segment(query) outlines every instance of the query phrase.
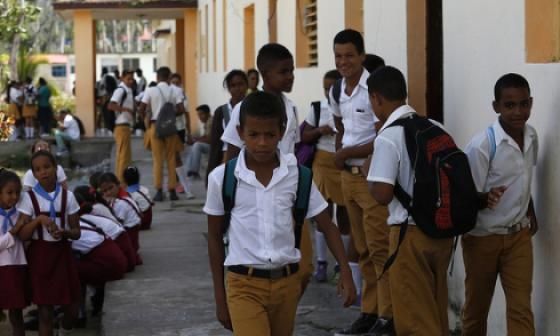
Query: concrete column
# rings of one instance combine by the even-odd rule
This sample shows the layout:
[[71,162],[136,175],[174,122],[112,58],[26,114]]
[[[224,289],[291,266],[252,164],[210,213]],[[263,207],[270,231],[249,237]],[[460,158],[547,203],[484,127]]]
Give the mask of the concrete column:
[[95,132],[95,99],[94,95],[95,79],[95,56],[96,52],[95,43],[95,20],[94,22],[91,10],[80,10],[74,12],[74,39],[75,61],[76,93],[76,115],[80,118],[84,125],[87,136],[94,136]]
[[408,100],[410,105],[421,115],[426,115],[426,78],[427,74],[426,55],[426,0],[407,0],[407,40],[408,76]]
[[183,49],[184,69],[184,85],[186,93],[189,99],[189,113],[192,129],[192,131],[196,131],[198,120],[195,109],[198,104],[198,79],[197,60],[198,30],[197,19],[198,13],[197,9],[186,9],[184,12],[184,41],[182,51]]
[[186,80],[185,75],[185,42],[186,44],[185,37],[185,19],[176,19],[175,45],[175,60],[176,58],[175,67],[175,72],[179,73],[183,78],[183,80]]

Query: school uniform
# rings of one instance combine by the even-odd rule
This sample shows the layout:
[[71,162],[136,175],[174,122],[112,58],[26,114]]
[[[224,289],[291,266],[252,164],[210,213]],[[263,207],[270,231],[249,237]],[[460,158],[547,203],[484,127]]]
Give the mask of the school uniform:
[[[453,242],[451,238],[447,239],[432,239],[415,226],[413,219],[395,196],[389,205],[389,216],[386,223],[390,226],[389,247],[391,252],[395,251],[398,243],[401,224],[408,220],[409,226],[396,258],[389,271],[391,296],[395,327],[398,335],[449,335],[447,311],[447,270],[451,256]],[[403,126],[386,127],[395,121],[416,112],[409,105],[404,105],[393,111],[375,139],[373,157],[367,179],[371,182],[379,182],[394,185],[397,181],[408,195],[412,195],[414,186],[413,171],[406,146]]]
[[484,209],[479,211],[475,228],[467,234],[463,235],[462,243],[466,274],[465,285],[465,305],[463,313],[463,335],[479,335],[486,334],[488,313],[494,290],[497,276],[499,275],[506,298],[507,312],[507,335],[535,335],[534,320],[531,305],[531,300],[533,269],[533,252],[530,229],[530,221],[527,214],[531,197],[531,185],[534,167],[537,163],[538,139],[535,129],[527,124],[524,130],[524,143],[523,150],[504,130],[497,119],[491,126],[494,132],[496,150],[494,157],[490,161],[490,140],[485,131],[474,136],[466,150],[475,184],[479,192],[488,192],[492,187],[506,186],[507,188],[495,209]]
[[[80,301],[80,283],[75,261],[71,249],[70,242],[66,239],[55,239],[42,226],[38,226],[34,232],[27,252],[32,298],[33,303],[40,305],[66,305]],[[80,210],[73,193],[57,185],[57,190],[47,194],[49,198],[54,198],[51,209],[51,202],[34,189],[24,193],[22,199],[17,208],[19,212],[34,218],[41,214],[51,217],[59,228],[64,229],[68,228],[68,216],[75,214]]]
[[167,186],[169,190],[174,190],[177,184],[176,171],[176,164],[175,157],[177,149],[181,146],[179,137],[175,135],[162,139],[158,138],[156,133],[155,124],[161,109],[165,102],[170,102],[175,105],[182,103],[182,99],[171,86],[164,82],[160,82],[157,86],[149,88],[144,92],[142,102],[150,106],[151,114],[150,125],[148,131],[149,144],[144,144],[152,149],[153,163],[154,185],[157,190],[162,189],[163,181],[163,162],[165,161],[167,165],[168,179],[168,184]]
[[[134,121],[133,115],[127,111],[121,112],[114,112],[116,116],[115,125],[113,132],[115,140],[116,157],[115,168],[115,174],[122,182],[124,169],[130,165],[131,161],[131,128],[133,127]],[[134,95],[132,89],[121,83],[118,88],[114,91],[110,101],[124,108],[134,109]]]
[[[24,175],[22,179],[22,184],[24,189],[30,189],[34,187],[38,182],[35,178],[31,169],[29,169]],[[57,166],[57,181],[58,183],[62,183],[66,181],[67,177],[62,166],[58,165]]]
[[[285,95],[282,93],[281,98],[284,104],[287,119],[285,132],[278,145],[279,150],[285,154],[294,153],[296,144],[300,141],[299,123],[295,104]],[[302,260],[300,263],[300,274],[302,278],[302,285],[305,286],[312,275],[313,271],[313,253],[312,249],[311,236],[309,232],[308,224],[304,224],[302,231],[302,235],[300,249],[302,253]],[[230,120],[224,131],[221,139],[226,145],[231,144],[241,149],[244,144],[237,131],[237,126],[239,126],[240,110],[242,102],[236,104],[231,113]]]
[[[268,186],[264,187],[256,178],[255,173],[247,168],[245,160],[245,150],[242,148],[234,173],[238,181],[234,207],[231,212],[231,219],[228,232],[229,242],[229,252],[225,260],[224,265],[228,271],[226,279],[227,283],[227,299],[235,335],[292,335],[296,310],[301,292],[301,279],[298,271],[301,254],[295,247],[292,212],[297,192],[298,178],[297,159],[291,154],[285,155],[278,152],[280,164],[274,171]],[[209,215],[221,216],[225,214],[221,190],[225,168],[222,164],[209,175],[207,201],[203,211]],[[313,183],[311,190],[307,219],[316,216],[327,208],[327,204]],[[262,273],[279,273],[273,279],[261,277]]]
[[[178,136],[180,141],[177,145],[176,150],[179,154],[184,151],[184,146],[186,142],[186,117],[184,113],[183,115],[176,117],[176,123],[175,123],[177,131]],[[183,89],[183,88],[172,84],[171,88],[176,91],[175,95],[181,98],[181,102],[185,110],[188,111],[188,99]]]
[[[359,255],[359,263],[363,281],[361,303],[361,312],[369,314],[376,314],[387,319],[392,316],[391,299],[388,274],[384,274],[380,280],[384,264],[388,257],[389,231],[386,222],[388,216],[387,207],[378,204],[370,194],[366,179],[360,172],[359,168],[365,162],[365,158],[349,158],[345,163],[345,168],[341,173],[342,191],[351,226],[351,232],[355,247]],[[375,125],[378,120],[375,116],[370,103],[367,85],[369,74],[364,68],[358,84],[350,95],[346,95],[346,79],[342,79],[340,98],[337,105],[331,87],[330,99],[333,115],[341,118],[344,126],[344,134],[341,142],[343,148],[361,145],[372,142],[376,136]]]
[[29,305],[29,289],[27,285],[27,261],[25,256],[24,245],[18,238],[12,235],[9,231],[17,221],[19,214],[15,207],[10,209],[0,209],[0,220],[0,310],[5,309],[22,309]]
[[31,84],[25,86],[23,92],[24,98],[24,102],[23,106],[22,115],[25,118],[36,118],[38,109],[36,102],[37,94],[37,89]]
[[215,168],[222,163],[225,163],[225,151],[227,151],[227,143],[223,142],[221,138],[227,125],[226,119],[229,123],[229,121],[233,107],[230,100],[229,102],[218,107],[213,113],[210,135],[210,148],[208,162],[208,174]]
[[[341,174],[334,164],[336,151],[335,144],[336,139],[334,135],[321,135],[316,144],[316,150],[312,166],[313,174],[313,179],[322,195],[327,199],[338,205],[344,205],[344,199],[341,191],[342,187],[341,182]],[[327,99],[323,99],[320,103],[320,116],[318,125],[316,124],[314,108],[312,107],[305,121],[306,123],[314,128],[325,126],[329,126],[335,130],[334,121],[330,107]]]
[[8,114],[7,116],[12,118],[16,120],[18,120],[22,117],[21,115],[22,103],[19,98],[23,96],[23,92],[19,89],[14,87],[11,87],[9,93],[10,102],[9,105],[8,110]]
[[135,201],[139,208],[142,213],[142,221],[140,229],[143,230],[147,230],[151,228],[153,213],[152,208],[154,204],[150,196],[149,190],[145,187],[138,184],[134,185],[127,186],[127,191],[130,195],[131,198]]
[[128,266],[127,260],[115,242],[108,236],[106,236],[103,230],[97,226],[98,222],[94,216],[89,216],[86,220],[80,219],[81,236],[79,240],[72,241],[72,249],[77,257],[77,267],[82,286],[88,285],[95,286],[101,286],[107,282],[121,279],[126,271]]
[[140,256],[138,253],[140,247],[139,244],[139,230],[142,219],[141,213],[136,203],[132,198],[127,196],[128,197],[117,198],[112,201],[111,204],[116,216],[122,220],[122,223],[129,236],[133,248],[136,254],[136,266],[142,263]]

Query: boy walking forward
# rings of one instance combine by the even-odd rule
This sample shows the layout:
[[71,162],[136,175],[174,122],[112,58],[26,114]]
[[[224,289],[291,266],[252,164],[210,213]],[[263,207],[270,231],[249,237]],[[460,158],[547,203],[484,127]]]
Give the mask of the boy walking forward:
[[[227,214],[222,193],[222,186],[226,169],[224,164],[218,167],[209,175],[207,200],[204,210],[208,215],[208,248],[213,279],[218,320],[228,329],[233,330],[235,335],[268,335],[283,336],[292,335],[296,310],[302,288],[298,272],[301,255],[296,247],[298,243],[294,230],[292,212],[298,191],[299,170],[295,156],[282,153],[277,147],[284,133],[287,118],[280,98],[268,92],[256,92],[247,97],[240,107],[238,134],[245,144],[240,153],[234,168],[234,175],[237,181],[233,208]],[[355,299],[355,290],[341,239],[337,229],[331,222],[326,210],[327,204],[320,194],[316,186],[311,184],[307,218],[314,218],[325,235],[329,246],[341,266],[341,278],[338,287],[346,307]],[[229,238],[229,254],[225,258],[223,236],[226,231]],[[227,290],[224,284],[224,268],[227,268]]]
[[531,236],[537,232],[538,226],[530,193],[533,170],[537,160],[538,144],[537,134],[534,128],[527,124],[531,112],[532,102],[529,85],[525,78],[517,74],[505,74],[495,84],[493,108],[500,117],[484,131],[474,136],[466,150],[477,190],[484,193],[489,207],[479,212],[475,229],[463,236],[462,242],[466,276],[465,284],[466,300],[463,315],[463,335],[487,335],[487,318],[498,274],[506,297],[507,313],[507,335],[535,335],[535,330],[531,303],[533,260]]

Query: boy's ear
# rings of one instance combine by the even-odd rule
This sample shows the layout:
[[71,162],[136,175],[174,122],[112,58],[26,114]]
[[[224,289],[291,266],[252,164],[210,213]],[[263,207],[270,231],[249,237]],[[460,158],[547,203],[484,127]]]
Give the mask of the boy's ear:
[[492,105],[494,110],[496,114],[500,114],[499,109],[498,110],[499,106],[499,102],[497,101],[493,101]]

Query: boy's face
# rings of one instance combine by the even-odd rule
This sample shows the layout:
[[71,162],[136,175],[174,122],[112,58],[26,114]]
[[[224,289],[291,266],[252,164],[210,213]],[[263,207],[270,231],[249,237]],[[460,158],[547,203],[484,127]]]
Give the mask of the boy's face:
[[124,84],[128,87],[132,87],[134,82],[133,74],[131,73],[128,74],[122,77],[122,80]]
[[253,160],[259,163],[268,163],[275,159],[277,147],[283,135],[283,131],[279,124],[279,120],[275,118],[266,118],[268,119],[247,116],[242,129],[239,125],[237,129],[240,137],[244,141],[247,153]]
[[362,65],[365,59],[365,53],[359,53],[355,45],[351,43],[346,43],[342,44],[334,44],[335,64],[337,69],[342,76],[346,78],[352,77],[361,74],[363,67]]
[[197,109],[197,114],[199,119],[202,123],[206,123],[208,120],[210,116],[210,114],[204,111],[198,110]]
[[284,60],[279,61],[272,65],[271,65],[269,69],[263,73],[263,80],[267,88],[275,93],[287,92],[287,93],[291,92],[293,86],[294,80],[294,65],[293,58],[289,58]]
[[249,86],[252,90],[255,90],[257,88],[259,81],[259,75],[253,72],[248,76]]
[[178,87],[181,87],[181,82],[178,77],[173,77],[170,81],[172,85],[174,85]]
[[327,99],[329,98],[329,93],[330,89],[335,82],[337,80],[330,78],[324,78],[323,81],[324,94]]
[[392,111],[385,111],[386,109],[386,104],[384,104],[384,99],[378,93],[374,92],[372,92],[369,96],[370,102],[375,115],[381,122],[385,122]]
[[501,98],[497,101],[493,101],[493,106],[496,113],[500,114],[500,119],[504,126],[510,130],[517,131],[523,131],[526,123],[530,116],[532,104],[532,99],[527,88],[506,88],[501,90]]

